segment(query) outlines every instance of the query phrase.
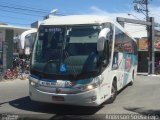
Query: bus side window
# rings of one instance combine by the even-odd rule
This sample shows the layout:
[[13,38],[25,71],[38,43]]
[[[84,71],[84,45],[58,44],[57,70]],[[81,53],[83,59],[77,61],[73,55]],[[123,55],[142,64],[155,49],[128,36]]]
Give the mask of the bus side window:
[[114,48],[114,52],[123,52],[123,45],[124,33],[116,27],[115,28],[115,41]]

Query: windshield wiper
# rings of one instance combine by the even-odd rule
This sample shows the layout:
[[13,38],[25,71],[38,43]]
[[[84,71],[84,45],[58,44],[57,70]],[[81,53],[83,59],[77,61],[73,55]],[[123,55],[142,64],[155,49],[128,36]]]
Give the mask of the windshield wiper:
[[[67,61],[69,61],[69,65],[70,64],[74,74],[72,75],[76,76],[77,76],[77,75],[74,65],[73,67],[70,59]],[[66,51],[64,52],[66,57],[69,57],[68,53]]]

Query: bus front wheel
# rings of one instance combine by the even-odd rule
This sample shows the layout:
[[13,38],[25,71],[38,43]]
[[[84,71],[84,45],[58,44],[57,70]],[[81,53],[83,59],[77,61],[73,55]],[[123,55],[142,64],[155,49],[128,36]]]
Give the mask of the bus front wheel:
[[112,84],[111,92],[111,96],[109,100],[108,99],[108,103],[113,103],[116,98],[117,94],[117,83],[115,79]]

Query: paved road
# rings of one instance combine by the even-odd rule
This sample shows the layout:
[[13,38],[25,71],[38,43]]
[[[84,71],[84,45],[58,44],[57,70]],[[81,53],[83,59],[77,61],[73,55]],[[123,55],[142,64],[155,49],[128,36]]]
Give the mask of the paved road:
[[[70,120],[75,119],[82,120],[86,118],[88,118],[95,119],[96,117],[100,118],[99,117],[104,119],[106,114],[129,114],[152,115],[156,114],[156,115],[160,116],[160,77],[154,76],[137,76],[133,86],[128,86],[119,93],[114,103],[110,104],[104,104],[100,107],[92,108],[94,107],[79,107],[75,106],[59,105],[41,103],[30,101],[30,100],[28,96],[28,81],[26,80],[17,80],[4,82],[0,82],[0,113],[9,113],[21,115],[21,117],[25,117],[27,116],[34,119],[36,118],[38,119],[51,118],[59,120],[60,119],[68,119]],[[85,115],[90,115],[88,116]]]

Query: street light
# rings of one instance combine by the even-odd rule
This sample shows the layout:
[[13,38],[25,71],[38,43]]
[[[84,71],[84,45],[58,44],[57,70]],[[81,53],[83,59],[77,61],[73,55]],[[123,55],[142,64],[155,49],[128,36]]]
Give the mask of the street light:
[[128,16],[132,16],[137,19],[140,20],[139,18],[134,15],[130,13],[128,13]]

